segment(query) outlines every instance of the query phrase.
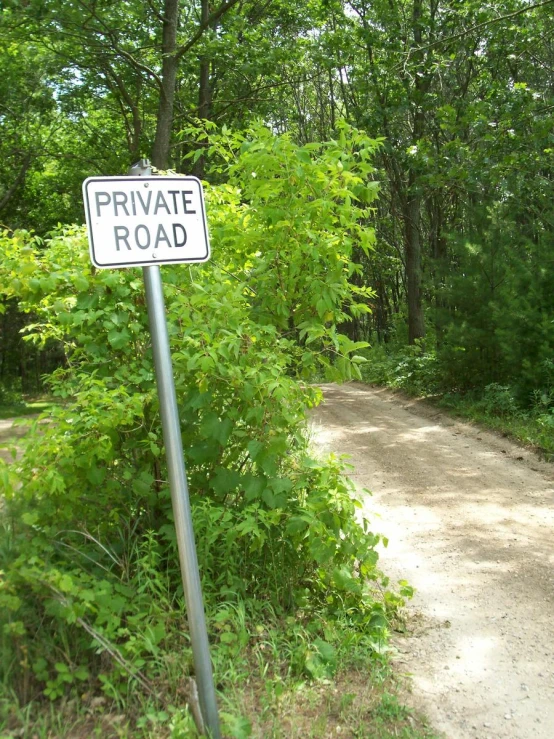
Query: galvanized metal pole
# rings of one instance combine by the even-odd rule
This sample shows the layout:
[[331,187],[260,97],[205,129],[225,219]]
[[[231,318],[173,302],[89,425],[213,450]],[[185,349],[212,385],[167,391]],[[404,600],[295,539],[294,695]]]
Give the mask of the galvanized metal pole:
[[[221,735],[200,579],[194,536],[177,403],[165,310],[162,281],[159,266],[145,266],[143,270],[153,351],[168,472],[177,539],[180,564],[186,604],[200,708],[206,729],[212,739],[220,739]],[[132,168],[131,174],[151,174],[148,163],[143,160]]]

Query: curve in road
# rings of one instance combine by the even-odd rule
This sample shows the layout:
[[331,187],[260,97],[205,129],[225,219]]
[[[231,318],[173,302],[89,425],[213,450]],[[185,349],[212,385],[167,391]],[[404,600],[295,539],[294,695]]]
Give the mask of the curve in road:
[[374,495],[365,497],[364,509],[375,529],[389,537],[389,547],[381,552],[381,566],[392,579],[406,579],[418,590],[409,608],[413,615],[411,635],[396,640],[398,668],[412,676],[414,698],[438,729],[451,739],[552,739],[554,732],[554,469],[531,452],[493,434],[453,420],[423,402],[407,400],[383,389],[352,383],[344,386],[322,385],[325,401],[313,414],[312,435],[319,450],[349,454],[357,487],[370,489]]

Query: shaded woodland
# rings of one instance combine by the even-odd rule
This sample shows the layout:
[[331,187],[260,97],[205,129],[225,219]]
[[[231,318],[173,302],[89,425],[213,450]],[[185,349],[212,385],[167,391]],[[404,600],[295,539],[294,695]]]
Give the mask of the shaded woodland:
[[[512,386],[523,405],[554,391],[552,358],[554,300],[552,179],[554,155],[554,3],[511,0],[489,3],[473,0],[406,0],[302,1],[293,5],[285,0],[181,3],[177,0],[112,2],[36,0],[25,2],[6,1],[1,15],[0,144],[0,222],[8,229],[29,229],[42,237],[60,224],[83,222],[80,184],[87,175],[120,173],[141,156],[149,156],[157,168],[196,174],[210,182],[221,181],[220,162],[197,127],[240,131],[256,120],[301,144],[332,140],[342,119],[381,141],[370,186],[380,189],[376,210],[376,242],[371,253],[357,255],[363,270],[351,278],[374,293],[367,300],[372,314],[356,316],[342,329],[353,339],[386,345],[394,353],[409,345],[432,358],[433,383],[443,389],[470,389],[496,383]],[[28,391],[37,387],[41,373],[60,359],[53,347],[49,357],[21,342],[16,307],[6,305],[0,330],[0,383]]]

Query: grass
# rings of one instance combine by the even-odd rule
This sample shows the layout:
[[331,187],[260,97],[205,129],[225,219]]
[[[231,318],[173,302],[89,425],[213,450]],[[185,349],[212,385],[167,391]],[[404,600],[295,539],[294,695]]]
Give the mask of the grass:
[[[425,720],[406,707],[397,694],[400,688],[388,669],[383,667],[369,666],[365,669],[355,668],[344,669],[334,679],[310,683],[304,682],[289,685],[277,683],[261,686],[255,682],[242,690],[242,701],[250,715],[255,717],[252,728],[252,737],[272,739],[318,739],[330,737],[347,737],[351,739],[387,739],[400,736],[406,739],[431,739],[434,735]],[[262,694],[255,694],[262,687]]]
[[12,454],[17,453],[18,442],[28,431],[33,421],[33,416],[37,416],[41,413],[47,412],[54,405],[54,401],[48,398],[42,397],[25,400],[17,400],[2,404],[0,404],[0,421],[8,419],[14,419],[14,424],[3,424],[0,428],[0,460],[11,462],[13,458]]
[[53,399],[42,396],[37,398],[21,399],[12,400],[0,403],[0,420],[22,416],[26,416],[41,413],[49,410],[55,403]]
[[447,411],[458,418],[475,422],[482,426],[533,448],[549,460],[554,459],[554,409],[550,392],[544,393],[541,397],[533,399],[532,407],[524,408],[519,406],[512,389],[508,386],[492,383],[482,388],[465,392],[457,391],[439,392],[440,380],[434,356],[408,351],[395,355],[386,353],[381,346],[368,350],[367,361],[362,370],[364,382],[387,387],[413,397],[423,399],[431,404]]
[[[349,633],[348,624],[337,624],[336,668],[318,679],[309,679],[308,674],[292,665],[310,649],[309,634],[296,619],[282,620],[269,615],[259,623],[235,617],[230,633],[247,632],[247,642],[241,647],[214,640],[212,647],[223,735],[227,739],[366,739],[432,739],[436,736],[423,718],[406,706],[407,684],[404,678],[396,677],[386,656],[377,656],[363,638]],[[67,697],[51,702],[41,695],[41,685],[30,676],[25,691],[34,697],[27,705],[20,705],[16,693],[5,686],[12,681],[9,666],[4,672],[4,686],[0,685],[0,739],[87,739],[92,736],[107,739],[193,739],[198,736],[188,704],[191,693],[190,687],[188,646],[169,635],[164,648],[156,657],[155,674],[149,680],[158,700],[143,693],[132,679],[113,683],[115,701],[102,691],[102,684],[96,676],[69,688]],[[109,675],[109,657],[102,669]]]
[[[392,675],[389,668],[368,664],[367,668],[345,668],[333,679],[309,682],[290,679],[280,680],[255,674],[235,685],[228,686],[220,700],[220,715],[224,737],[240,739],[325,739],[337,737],[344,739],[432,739],[436,737],[424,719],[405,706],[398,694],[405,690]],[[22,708],[17,707],[16,698],[5,695],[0,701],[0,739],[85,739],[89,737],[109,739],[192,739],[198,736],[191,713],[184,704],[160,707],[147,702],[124,706],[101,696],[85,695],[81,698],[65,699],[52,704],[37,700]]]
[[472,421],[480,425],[533,448],[548,460],[554,459],[554,430],[552,426],[546,424],[547,415],[535,414],[530,412],[516,411],[499,414],[483,408],[480,403],[469,397],[450,394],[446,396],[426,399],[459,418]]

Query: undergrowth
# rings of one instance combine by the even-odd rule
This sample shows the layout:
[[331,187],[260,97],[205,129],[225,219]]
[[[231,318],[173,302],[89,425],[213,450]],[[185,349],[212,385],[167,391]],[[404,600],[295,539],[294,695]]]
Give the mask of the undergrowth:
[[401,390],[412,396],[424,397],[459,416],[482,424],[494,430],[507,434],[520,441],[538,448],[548,457],[554,455],[554,367],[549,361],[542,374],[547,377],[552,377],[552,382],[523,396],[516,385],[492,382],[482,387],[459,388],[449,382],[449,376],[436,352],[423,350],[421,346],[393,347],[390,351],[380,345],[364,351],[367,361],[362,371],[364,381]]
[[38,397],[27,398],[19,394],[13,394],[8,397],[3,396],[0,390],[0,420],[43,413],[47,412],[52,407],[52,400],[48,398]]
[[[367,311],[365,289],[353,287],[347,278],[359,268],[350,259],[355,246],[367,250],[371,244],[367,205],[377,192],[365,184],[372,171],[369,158],[376,144],[354,129],[342,130],[338,141],[300,148],[260,127],[248,134],[213,139],[227,167],[228,184],[206,190],[214,260],[193,270],[183,266],[164,268],[165,294],[196,538],[217,686],[223,697],[222,719],[227,736],[250,736],[253,719],[239,714],[230,687],[247,684],[252,674],[277,690],[304,681],[331,681],[341,667],[357,662],[384,665],[391,622],[411,590],[405,583],[396,594],[377,566],[380,536],[370,531],[340,459],[315,460],[311,455],[305,432],[307,410],[320,401],[320,391],[306,383],[318,371],[331,381],[359,377],[361,343],[353,342],[335,328],[350,315]],[[49,420],[26,438],[23,458],[0,468],[3,502],[0,544],[0,678],[4,727],[10,731],[50,703],[60,708],[46,719],[44,736],[71,736],[55,716],[86,722],[80,735],[109,735],[120,736],[191,737],[195,699],[190,644],[179,570],[142,283],[137,269],[97,271],[90,266],[84,229],[68,226],[44,242],[28,233],[4,233],[0,240],[0,291],[37,319],[25,328],[27,339],[41,345],[54,340],[64,347],[66,362],[46,382],[60,404],[52,407]]]

